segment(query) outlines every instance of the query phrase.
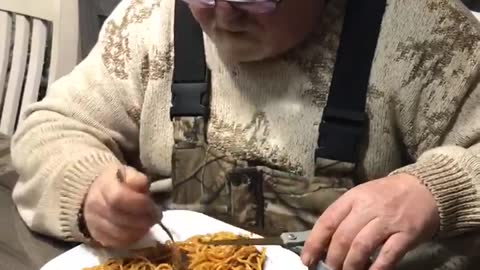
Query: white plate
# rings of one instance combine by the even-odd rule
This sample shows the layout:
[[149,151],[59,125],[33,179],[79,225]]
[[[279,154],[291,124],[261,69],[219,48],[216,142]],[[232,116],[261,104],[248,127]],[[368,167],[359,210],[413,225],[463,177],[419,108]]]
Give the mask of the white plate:
[[[165,211],[163,221],[166,227],[170,229],[176,241],[177,240],[184,240],[192,236],[225,231],[232,232],[238,234],[250,234],[249,232],[225,223],[200,213],[190,211],[178,210]],[[94,249],[84,245],[80,245],[64,253],[52,260],[41,268],[41,270],[81,270],[86,267],[91,267],[97,265],[102,261],[112,256],[123,255],[128,255],[124,251],[118,250],[114,251],[110,250]],[[267,270],[308,270],[301,262],[299,256],[292,252],[279,246],[267,246],[266,251],[267,258],[264,269]],[[147,246],[151,244],[153,239],[160,241],[165,241],[169,238],[157,224],[151,230],[149,235],[144,239],[135,245],[135,247]]]

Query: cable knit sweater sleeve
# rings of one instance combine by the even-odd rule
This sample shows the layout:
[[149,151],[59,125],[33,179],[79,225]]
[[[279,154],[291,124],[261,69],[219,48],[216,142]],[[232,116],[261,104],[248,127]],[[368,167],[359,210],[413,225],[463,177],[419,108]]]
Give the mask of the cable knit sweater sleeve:
[[[390,101],[392,113],[391,117],[397,128],[396,136],[410,158],[412,164],[396,170],[391,174],[406,173],[416,176],[431,192],[436,200],[441,220],[439,237],[453,236],[478,229],[480,225],[480,36],[480,24],[459,1],[438,0],[412,2],[394,1],[393,11],[400,19],[394,24],[386,26],[385,31],[399,33],[401,27],[407,33],[406,38],[399,35],[399,39],[391,58],[395,60],[391,68],[387,66],[381,84],[394,89]],[[404,21],[415,21],[415,27],[404,27]],[[391,39],[386,42],[396,42]]]
[[[98,43],[89,56],[68,75],[55,82],[49,89],[47,97],[29,108],[22,123],[13,138],[12,145],[12,162],[21,176],[12,196],[21,216],[28,226],[35,231],[53,236],[64,240],[77,241],[84,240],[77,226],[77,215],[89,187],[99,173],[109,164],[122,162],[124,158],[122,153],[135,152],[138,147],[138,119],[140,115],[143,97],[141,91],[142,83],[134,80],[133,73],[140,73],[141,63],[140,55],[142,55],[136,33],[143,22],[148,16],[148,0],[141,4],[128,0],[122,2],[105,24]],[[109,63],[105,61],[104,54],[112,54],[117,63]],[[130,54],[118,54],[119,46],[130,48]],[[119,65],[126,65],[129,69],[119,70]],[[128,40],[123,39],[128,34]]]
[[[449,95],[453,96],[463,92],[464,95],[451,100],[447,97],[443,96],[444,104],[438,108],[443,111],[432,114],[433,118],[426,116],[432,111],[427,103],[419,103],[418,108],[425,113],[415,116],[416,120],[409,125],[411,130],[416,130],[416,135],[405,137],[405,141],[411,150],[413,155],[419,157],[414,164],[401,168],[393,173],[407,173],[416,176],[432,193],[437,202],[441,219],[440,236],[452,236],[465,232],[478,229],[480,225],[480,110],[479,102],[480,98],[480,84],[476,72],[473,85],[466,85],[464,91],[457,89],[452,89]],[[434,120],[442,117],[449,120],[445,126],[437,125]],[[437,142],[438,146],[425,151],[422,150],[432,141]]]

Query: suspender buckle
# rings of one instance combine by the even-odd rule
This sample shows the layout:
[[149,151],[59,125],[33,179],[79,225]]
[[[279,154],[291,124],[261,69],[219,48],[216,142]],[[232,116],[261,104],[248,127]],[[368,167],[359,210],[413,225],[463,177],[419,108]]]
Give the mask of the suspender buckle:
[[201,116],[207,121],[210,113],[209,106],[210,72],[207,72],[205,81],[191,82],[174,82],[172,85],[172,105],[170,109],[170,116],[171,120],[175,117],[180,117],[187,116],[196,117]]
[[342,110],[331,109],[329,110],[325,110],[323,120],[319,127],[319,131],[318,146],[315,151],[315,160],[320,158],[323,159],[332,160],[355,164],[359,161],[359,147],[368,130],[367,125],[368,118],[366,113],[354,112]]

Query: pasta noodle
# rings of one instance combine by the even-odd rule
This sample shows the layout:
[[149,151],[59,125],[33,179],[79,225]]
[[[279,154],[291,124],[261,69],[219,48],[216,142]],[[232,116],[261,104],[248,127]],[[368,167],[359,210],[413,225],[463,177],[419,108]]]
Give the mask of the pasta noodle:
[[[101,265],[90,268],[86,268],[82,270],[262,270],[266,258],[265,249],[259,250],[254,246],[217,246],[202,244],[211,240],[219,240],[236,239],[242,237],[228,232],[220,232],[214,234],[195,236],[190,238],[183,242],[177,242],[174,244],[168,243],[166,248],[160,246],[154,249],[146,249],[141,251],[135,257],[124,259],[111,259]],[[182,258],[182,254],[186,255],[187,259],[184,266]]]

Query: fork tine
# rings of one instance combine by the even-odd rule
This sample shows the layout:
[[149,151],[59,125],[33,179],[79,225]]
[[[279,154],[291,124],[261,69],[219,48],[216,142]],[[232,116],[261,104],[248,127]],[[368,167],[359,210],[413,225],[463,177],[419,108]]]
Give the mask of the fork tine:
[[168,228],[160,221],[158,223],[163,230],[165,231],[172,242],[173,243],[175,243],[175,241],[172,234]]

